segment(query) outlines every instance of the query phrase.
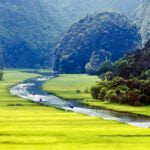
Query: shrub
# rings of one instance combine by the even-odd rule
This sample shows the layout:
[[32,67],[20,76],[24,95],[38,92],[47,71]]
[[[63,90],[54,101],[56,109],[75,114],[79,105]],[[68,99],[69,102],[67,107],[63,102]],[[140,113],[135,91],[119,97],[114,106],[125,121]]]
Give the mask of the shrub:
[[0,82],[3,78],[3,71],[0,71]]
[[128,93],[128,104],[133,105],[135,106],[140,105],[140,97],[141,95],[139,90],[134,90],[129,92]]
[[98,99],[98,96],[100,91],[100,87],[97,85],[98,86],[93,86],[91,89],[91,94],[94,99]]
[[150,103],[150,97],[146,96],[148,95],[142,94],[140,97],[140,103],[145,105],[149,105]]
[[113,76],[114,77],[112,72],[107,72],[105,73],[101,75],[100,74],[100,78],[104,81],[105,80],[109,81],[113,80]]
[[81,93],[81,91],[77,89],[76,92],[77,93]]
[[105,74],[107,72],[112,72],[113,70],[114,64],[110,61],[106,61],[102,63],[99,68],[97,72],[97,75]]
[[116,75],[120,76],[124,78],[128,78],[130,76],[130,72],[131,73],[129,64],[127,60],[120,60],[116,62],[115,65],[115,71]]
[[102,87],[104,88],[101,88],[99,94],[98,95],[98,99],[102,100],[106,100],[105,99],[107,93],[107,91],[106,87]]
[[107,92],[106,99],[112,102],[116,102],[117,100],[117,95],[115,91],[116,90],[110,90]]

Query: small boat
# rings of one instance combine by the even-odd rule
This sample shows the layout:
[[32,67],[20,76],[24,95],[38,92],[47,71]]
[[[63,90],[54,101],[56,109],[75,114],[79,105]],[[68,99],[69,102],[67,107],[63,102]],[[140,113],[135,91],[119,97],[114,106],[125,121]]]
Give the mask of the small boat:
[[74,107],[71,103],[69,107],[73,109]]

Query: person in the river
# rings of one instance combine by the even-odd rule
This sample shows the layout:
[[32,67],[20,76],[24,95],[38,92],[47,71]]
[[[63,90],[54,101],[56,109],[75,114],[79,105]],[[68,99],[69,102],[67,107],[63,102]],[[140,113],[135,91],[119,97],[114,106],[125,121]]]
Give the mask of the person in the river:
[[39,101],[40,101],[41,104],[43,101],[41,97]]
[[70,108],[74,109],[73,108],[75,107],[71,104],[70,103]]

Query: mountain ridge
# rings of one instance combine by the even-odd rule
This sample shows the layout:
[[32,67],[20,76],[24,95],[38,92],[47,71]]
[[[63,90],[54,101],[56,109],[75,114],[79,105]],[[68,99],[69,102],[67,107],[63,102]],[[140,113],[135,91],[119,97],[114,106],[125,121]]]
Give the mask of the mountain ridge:
[[120,58],[126,53],[134,49],[138,45],[139,45],[141,39],[137,29],[125,16],[119,13],[113,12],[104,12],[102,13],[96,13],[92,15],[89,15],[73,25],[68,31],[65,36],[57,46],[54,55],[55,53],[56,61],[55,59],[54,69],[64,73],[80,73],[85,72],[85,65],[89,62],[93,52],[98,51],[99,53],[102,49],[106,51],[111,52],[111,60],[114,61]]

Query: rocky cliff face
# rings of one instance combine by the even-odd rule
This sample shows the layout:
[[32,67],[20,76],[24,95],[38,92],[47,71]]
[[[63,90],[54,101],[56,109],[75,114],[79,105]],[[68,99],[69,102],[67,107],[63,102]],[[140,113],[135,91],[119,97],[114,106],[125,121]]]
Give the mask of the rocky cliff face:
[[139,26],[141,35],[143,40],[143,44],[147,42],[150,38],[150,0],[142,0],[141,3],[135,11],[133,15],[134,22],[138,25],[136,26]]
[[[55,59],[54,69],[63,73],[78,73],[85,72],[85,65],[89,62],[93,62],[92,58],[98,58],[94,55],[96,54],[97,56],[101,55],[103,56],[98,59],[106,57],[102,52],[102,51],[106,51],[108,53],[111,60],[114,61],[118,59],[128,52],[136,48],[140,42],[141,39],[137,29],[125,16],[115,12],[103,12],[105,13],[100,13],[88,16],[73,25],[66,34],[65,36],[56,48],[55,52],[55,56],[56,60]],[[96,61],[100,63],[104,61],[104,59]]]

